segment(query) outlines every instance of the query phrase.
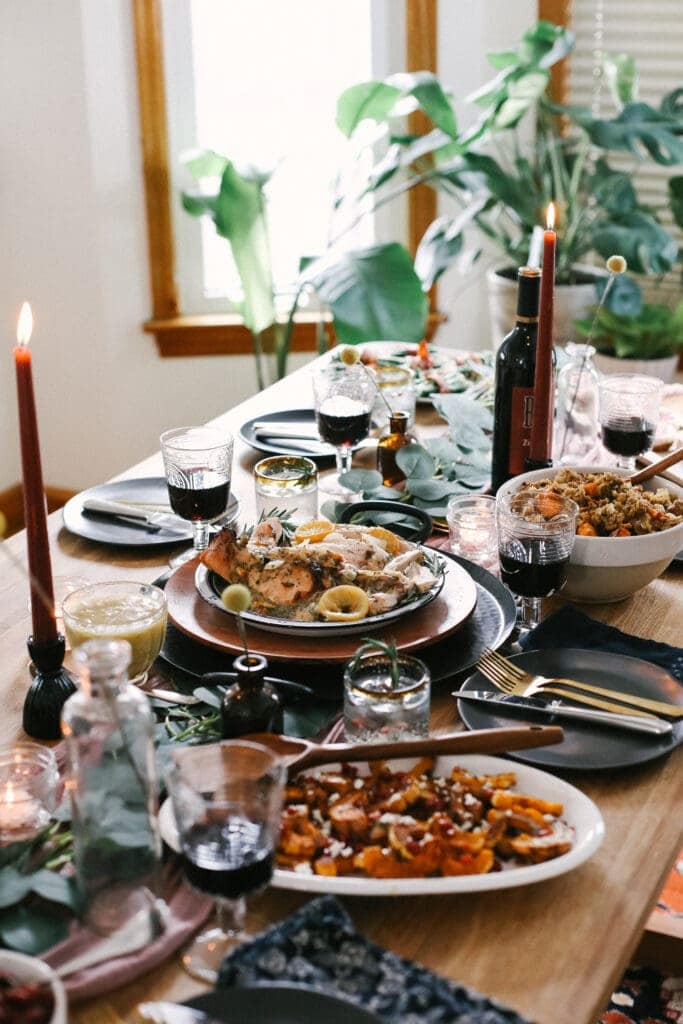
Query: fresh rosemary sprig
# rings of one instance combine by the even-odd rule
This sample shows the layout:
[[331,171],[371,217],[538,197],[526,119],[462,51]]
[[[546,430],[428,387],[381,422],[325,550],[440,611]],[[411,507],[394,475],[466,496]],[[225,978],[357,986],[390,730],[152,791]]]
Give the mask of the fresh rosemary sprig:
[[364,656],[378,651],[382,652],[387,658],[389,662],[389,671],[393,690],[398,689],[400,672],[399,663],[399,653],[397,648],[395,638],[388,642],[372,638],[363,638],[363,644],[357,649],[352,658],[349,666],[352,670],[356,669],[359,663]]

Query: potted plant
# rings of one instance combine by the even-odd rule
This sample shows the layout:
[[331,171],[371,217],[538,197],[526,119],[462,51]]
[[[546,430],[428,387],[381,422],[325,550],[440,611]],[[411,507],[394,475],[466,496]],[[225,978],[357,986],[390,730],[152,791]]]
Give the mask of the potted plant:
[[[622,253],[635,273],[660,275],[672,269],[678,257],[676,242],[660,221],[660,212],[641,202],[633,183],[633,170],[647,160],[666,166],[683,163],[683,108],[680,88],[664,98],[658,108],[637,100],[638,79],[631,59],[622,57],[607,60],[615,108],[613,117],[596,117],[588,108],[555,104],[549,96],[550,67],[571,52],[574,36],[565,29],[541,20],[523,36],[516,49],[488,56],[497,75],[469,98],[480,114],[464,132],[456,128],[453,107],[432,120],[434,127],[422,136],[399,134],[395,119],[401,98],[384,92],[397,78],[352,87],[339,100],[344,124],[354,127],[370,117],[383,128],[386,145],[375,161],[365,193],[372,192],[376,207],[416,184],[426,182],[449,195],[460,209],[455,217],[441,217],[428,229],[417,253],[416,268],[426,287],[465,252],[464,235],[474,236],[468,248],[470,261],[479,257],[485,247],[498,253],[504,261],[490,273],[494,344],[513,322],[516,268],[527,262],[533,236],[544,222],[546,205],[553,200],[559,209],[556,308],[556,338],[561,342],[571,336],[572,321],[596,299],[595,286],[602,272],[582,264],[591,257]],[[674,218],[683,226],[683,177],[669,180],[669,199]],[[628,153],[634,157],[634,168],[627,173],[609,164],[613,153]],[[525,117],[535,122],[535,142],[525,144],[519,128]],[[377,152],[377,139],[370,146]]]
[[590,338],[597,351],[594,361],[596,368],[605,373],[641,373],[653,375],[668,382],[672,380],[677,368],[679,356],[683,351],[683,299],[673,308],[663,304],[644,303],[638,289],[629,288],[628,279],[618,280],[603,305],[593,308],[589,317],[575,322],[576,329],[582,336]]

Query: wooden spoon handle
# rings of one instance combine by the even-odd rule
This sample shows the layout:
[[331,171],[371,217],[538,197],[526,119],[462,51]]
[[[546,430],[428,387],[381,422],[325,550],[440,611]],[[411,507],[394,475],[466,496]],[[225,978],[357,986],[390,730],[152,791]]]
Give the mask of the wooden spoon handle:
[[358,761],[445,754],[476,753],[498,753],[511,750],[528,749],[562,742],[564,734],[562,728],[557,726],[528,726],[459,732],[437,737],[430,737],[420,740],[391,743],[340,744],[321,745],[314,747],[297,763],[297,767],[325,764],[335,761]]
[[632,484],[638,484],[649,479],[677,463],[683,459],[683,446],[677,450],[660,460],[646,467],[629,478]]

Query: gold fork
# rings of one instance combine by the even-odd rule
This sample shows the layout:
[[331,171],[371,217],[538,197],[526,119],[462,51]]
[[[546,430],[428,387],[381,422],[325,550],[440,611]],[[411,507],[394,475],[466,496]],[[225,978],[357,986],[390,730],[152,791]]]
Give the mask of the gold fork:
[[[646,716],[652,717],[654,712],[675,717],[683,714],[682,708],[645,698],[628,698],[615,691],[595,688],[596,692],[614,697],[619,703],[576,692],[569,688],[577,685],[576,681],[563,678],[550,678],[525,672],[517,666],[496,652],[485,650],[481,656],[478,665],[479,670],[499,689],[505,693],[528,696],[550,693],[578,703],[608,711],[640,717]],[[585,684],[580,684],[582,689],[592,692],[592,688]]]

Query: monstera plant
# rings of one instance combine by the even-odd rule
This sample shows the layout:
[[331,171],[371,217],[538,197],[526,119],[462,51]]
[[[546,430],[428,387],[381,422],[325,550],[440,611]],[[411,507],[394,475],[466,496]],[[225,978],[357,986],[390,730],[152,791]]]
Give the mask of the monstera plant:
[[[338,339],[349,344],[380,337],[414,342],[423,336],[427,312],[425,293],[456,260],[468,269],[485,244],[500,254],[513,270],[527,260],[533,229],[543,223],[545,206],[555,200],[559,215],[558,284],[572,282],[582,259],[621,253],[636,274],[661,274],[672,269],[678,258],[677,244],[662,222],[666,206],[683,227],[683,176],[672,176],[658,209],[642,201],[634,184],[634,171],[647,162],[671,167],[683,163],[683,88],[676,89],[655,107],[638,99],[638,78],[632,59],[622,55],[604,60],[613,102],[612,116],[597,116],[587,107],[555,104],[549,93],[551,67],[571,52],[574,40],[570,31],[541,20],[509,51],[488,55],[496,75],[469,98],[475,116],[463,127],[459,126],[452,97],[431,72],[404,73],[351,86],[339,97],[336,125],[352,141],[355,160],[363,150],[370,170],[359,190],[334,196],[334,207],[344,224],[351,225],[420,184],[427,184],[451,197],[456,212],[433,221],[421,241],[414,263],[401,243],[391,242],[349,252],[343,249],[343,231],[326,252],[302,267],[288,320],[277,323],[268,248],[264,192],[267,176],[251,169],[239,171],[229,159],[208,151],[191,154],[185,163],[196,179],[214,178],[217,188],[183,194],[184,208],[194,215],[210,214],[218,232],[230,242],[244,290],[243,316],[257,339],[274,324],[279,373],[284,372],[294,314],[301,295],[314,289],[331,311]],[[429,129],[419,134],[406,132],[406,115],[418,109],[426,114]],[[534,142],[521,126],[530,121]]]

